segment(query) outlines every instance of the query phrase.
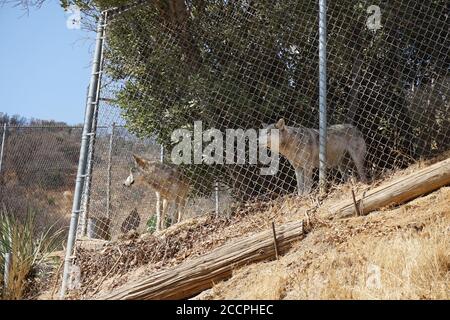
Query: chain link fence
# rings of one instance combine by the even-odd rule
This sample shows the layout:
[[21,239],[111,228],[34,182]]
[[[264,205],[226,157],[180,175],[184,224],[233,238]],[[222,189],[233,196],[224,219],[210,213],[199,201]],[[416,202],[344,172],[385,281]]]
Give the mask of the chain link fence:
[[76,172],[79,158],[81,127],[59,126],[11,126],[4,124],[1,131],[0,183],[0,202],[2,209],[11,214],[23,219],[31,212],[35,212],[37,227],[43,230],[48,226],[56,223],[60,226],[67,227],[67,222],[70,217]]
[[[92,171],[85,183],[78,235],[110,240],[135,228],[141,233],[151,230],[152,218],[158,210],[155,189],[138,186],[127,187],[123,184],[135,163],[133,153],[158,163],[164,148],[164,163],[170,163],[182,153],[189,161],[180,162],[177,168],[189,185],[188,217],[211,212],[230,214],[234,204],[271,199],[296,192],[303,195],[317,192],[319,161],[319,20],[317,1],[280,0],[197,1],[171,0],[146,2],[126,8],[106,11],[102,34],[101,76],[93,122],[88,168]],[[352,177],[363,183],[370,183],[393,171],[404,168],[422,159],[430,158],[446,152],[450,147],[449,59],[450,41],[448,34],[450,5],[447,1],[345,1],[329,1],[327,9],[326,99],[327,121],[326,183],[328,187],[348,181]],[[261,174],[261,169],[273,164],[276,170],[270,174]],[[279,145],[267,143],[278,136]],[[147,181],[157,178],[147,174]],[[169,177],[169,184],[178,183]]]
[[[145,213],[144,222],[153,214],[155,200],[148,191],[139,188],[127,189],[121,184],[133,163],[132,152],[155,160],[159,158],[159,143],[171,152],[175,145],[171,134],[181,127],[195,134],[194,122],[201,121],[201,134],[213,127],[226,137],[228,128],[244,130],[245,152],[242,163],[229,163],[220,159],[219,148],[212,152],[216,164],[182,164],[183,173],[190,184],[193,197],[210,196],[216,183],[230,191],[230,197],[239,202],[276,196],[312,188],[317,184],[319,102],[318,7],[315,1],[171,1],[173,7],[157,1],[114,12],[106,19],[102,85],[99,96],[103,100],[98,109],[98,125],[111,127],[114,122],[117,126],[112,163],[112,174],[107,160],[110,131],[98,130],[92,180],[92,216],[98,215],[114,220],[109,233],[117,234],[121,222],[134,210]],[[448,5],[444,0],[425,3],[421,1],[334,1],[329,3],[327,12],[328,20],[327,44],[328,184],[339,183],[353,176],[365,181],[379,179],[385,172],[405,167],[418,160],[440,154],[449,149],[449,75]],[[280,162],[275,175],[260,175],[261,163],[251,163],[251,129],[257,130],[264,128],[280,128]],[[203,158],[209,142],[202,140]],[[167,152],[165,161],[171,162],[171,153]],[[158,137],[141,141],[137,138]],[[232,142],[237,153],[238,142]]]

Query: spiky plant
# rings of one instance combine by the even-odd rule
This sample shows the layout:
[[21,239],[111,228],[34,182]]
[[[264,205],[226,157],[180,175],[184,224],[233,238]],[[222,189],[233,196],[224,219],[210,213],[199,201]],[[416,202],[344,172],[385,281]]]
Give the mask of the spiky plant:
[[[6,299],[23,299],[27,288],[27,280],[32,273],[44,262],[50,252],[54,251],[61,245],[63,229],[55,230],[55,223],[42,232],[38,232],[36,225],[36,214],[33,210],[28,210],[25,220],[21,221],[14,215],[8,213],[6,209],[0,211],[0,269],[2,284],[1,298]],[[5,257],[9,252],[11,259],[9,266],[9,276],[6,282],[3,278],[5,270]]]

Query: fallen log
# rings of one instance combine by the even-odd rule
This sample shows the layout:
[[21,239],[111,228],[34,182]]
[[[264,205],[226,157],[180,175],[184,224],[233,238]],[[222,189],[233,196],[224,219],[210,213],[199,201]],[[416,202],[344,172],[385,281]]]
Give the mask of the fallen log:
[[[208,254],[185,262],[174,268],[158,272],[142,280],[128,284],[108,294],[98,298],[103,300],[133,300],[140,299],[144,300],[159,299],[182,299],[189,298],[211,287],[216,283],[231,277],[233,270],[248,264],[275,258],[275,251],[273,233],[272,229],[221,246]],[[277,227],[277,246],[280,254],[288,249],[293,241],[302,239],[306,233],[303,227],[303,222],[292,222]]]
[[[364,196],[360,195],[356,197],[356,201],[359,205],[360,214],[365,215],[373,211],[387,206],[398,205],[413,199],[417,197],[431,192],[443,186],[450,184],[450,158],[415,172],[378,187],[367,192]],[[355,205],[353,199],[349,199],[332,206],[329,209],[332,218],[346,218],[357,215]]]

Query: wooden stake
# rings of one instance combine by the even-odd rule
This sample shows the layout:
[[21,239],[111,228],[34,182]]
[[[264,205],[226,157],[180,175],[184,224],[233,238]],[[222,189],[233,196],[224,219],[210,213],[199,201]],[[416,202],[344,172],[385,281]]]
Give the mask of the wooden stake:
[[353,189],[351,190],[353,202],[357,216],[361,216],[361,210],[360,212],[359,202],[356,201],[356,198],[354,190]]
[[277,240],[275,227],[275,223],[273,221],[272,224],[272,228],[274,241],[275,255],[277,260],[279,260],[279,253]]

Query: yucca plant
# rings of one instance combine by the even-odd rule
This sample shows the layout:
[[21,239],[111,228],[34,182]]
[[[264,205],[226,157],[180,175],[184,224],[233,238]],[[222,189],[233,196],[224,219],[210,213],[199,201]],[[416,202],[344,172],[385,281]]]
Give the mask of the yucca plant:
[[[36,225],[36,214],[33,210],[28,210],[25,220],[21,221],[14,215],[8,213],[4,208],[0,213],[0,269],[2,284],[1,298],[6,299],[23,299],[27,286],[27,280],[32,273],[44,262],[50,252],[54,251],[60,247],[63,233],[63,229],[55,230],[55,223],[42,232],[38,232]],[[5,257],[7,253],[11,253],[11,262],[9,266],[9,275],[7,283],[3,284],[4,282],[3,275],[5,271]]]

